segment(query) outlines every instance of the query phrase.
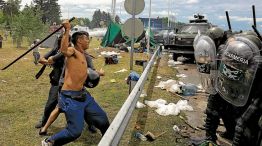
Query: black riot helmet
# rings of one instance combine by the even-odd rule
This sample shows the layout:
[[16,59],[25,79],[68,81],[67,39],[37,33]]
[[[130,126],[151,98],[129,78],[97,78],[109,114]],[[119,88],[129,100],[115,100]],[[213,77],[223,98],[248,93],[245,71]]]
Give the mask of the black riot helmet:
[[206,33],[206,35],[210,37],[214,42],[216,46],[216,48],[217,48],[226,41],[226,36],[223,29],[218,27],[211,27],[213,28],[208,29]]
[[84,86],[88,88],[93,88],[97,86],[100,80],[100,75],[94,70],[90,68],[88,68],[88,76],[85,82]]

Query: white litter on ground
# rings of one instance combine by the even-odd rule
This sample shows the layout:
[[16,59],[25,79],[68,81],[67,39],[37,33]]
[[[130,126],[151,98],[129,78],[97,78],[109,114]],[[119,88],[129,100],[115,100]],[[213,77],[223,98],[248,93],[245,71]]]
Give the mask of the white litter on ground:
[[188,101],[186,100],[180,100],[176,103],[178,104],[172,103],[167,104],[167,101],[162,99],[159,99],[155,101],[149,101],[145,100],[145,104],[149,106],[150,107],[154,107],[158,109],[154,110],[160,115],[165,116],[172,115],[176,116],[177,115],[182,111],[185,110],[189,111],[193,111],[193,109],[189,104],[188,106]]
[[107,57],[114,55],[119,55],[121,54],[113,51],[111,53],[110,51],[106,52],[108,51],[105,51],[101,52],[101,54],[102,56]]
[[152,108],[154,107],[155,108],[159,108],[164,105],[167,104],[167,101],[162,99],[158,99],[155,101],[150,101],[146,100],[144,101],[146,105],[147,105]]
[[24,60],[28,60],[28,58],[23,58]]
[[179,132],[180,130],[178,126],[176,124],[175,126],[174,124],[173,129],[175,132]]
[[126,69],[122,69],[120,70],[113,73],[119,73],[129,71]]
[[0,80],[4,83],[6,83],[8,82],[4,80]]
[[178,84],[174,84],[168,89],[166,90],[172,93],[180,93],[178,94],[182,93],[182,91],[180,87],[182,86]]
[[142,108],[146,107],[146,105],[138,101],[136,105],[136,108]]
[[160,87],[158,88],[165,89],[169,88],[174,84],[176,84],[178,82],[175,80],[170,79],[166,81],[160,81],[158,85],[154,87]]
[[145,93],[141,93],[140,97],[142,98],[147,96],[147,94]]
[[161,79],[162,77],[161,76],[157,76],[157,79]]
[[176,77],[181,78],[186,78],[188,76],[184,74],[177,74]]

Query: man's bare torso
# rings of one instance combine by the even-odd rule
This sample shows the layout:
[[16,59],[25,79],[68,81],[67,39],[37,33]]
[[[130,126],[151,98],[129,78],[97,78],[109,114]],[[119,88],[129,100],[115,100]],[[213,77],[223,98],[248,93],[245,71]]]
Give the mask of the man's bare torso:
[[82,89],[87,77],[87,64],[86,59],[84,55],[84,53],[82,53],[79,51],[75,49],[75,53],[72,56],[66,57],[66,67],[65,71],[64,84],[62,88],[62,90],[68,90],[79,91]]

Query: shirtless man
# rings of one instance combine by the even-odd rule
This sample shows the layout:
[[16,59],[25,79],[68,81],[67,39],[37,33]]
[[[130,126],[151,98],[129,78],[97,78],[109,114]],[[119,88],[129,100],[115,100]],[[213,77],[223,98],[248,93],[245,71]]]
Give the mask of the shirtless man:
[[84,54],[86,49],[88,49],[89,45],[89,34],[86,32],[77,32],[72,35],[72,42],[74,45],[74,47],[68,47],[69,41],[69,31],[71,26],[68,20],[66,20],[62,23],[65,29],[65,32],[62,39],[60,51],[63,53],[66,58],[66,64],[65,71],[64,84],[63,84],[58,102],[58,107],[60,112],[64,112],[66,117],[67,123],[67,127],[61,131],[46,139],[42,141],[42,146],[52,146],[63,145],[73,141],[78,138],[81,134],[84,126],[84,118],[88,118],[91,119],[93,124],[104,134],[109,126],[107,115],[95,101],[93,97],[85,90],[84,86],[88,73],[87,68],[87,64],[86,59]]

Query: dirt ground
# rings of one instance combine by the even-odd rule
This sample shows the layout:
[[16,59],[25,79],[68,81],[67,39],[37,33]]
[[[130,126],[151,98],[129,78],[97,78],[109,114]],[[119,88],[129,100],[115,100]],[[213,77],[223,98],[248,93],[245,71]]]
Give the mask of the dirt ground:
[[[190,132],[190,136],[191,138],[198,137],[203,137],[205,136],[205,132],[203,129],[204,121],[206,116],[204,112],[205,112],[206,107],[207,103],[207,94],[203,93],[198,93],[194,96],[184,96],[184,98],[188,100],[190,105],[193,107],[194,111],[190,112],[188,111],[184,113],[186,113],[187,121],[191,126],[197,129]],[[200,80],[195,64],[185,64],[183,65],[177,65],[178,74],[184,74],[188,77],[183,78],[179,78],[179,80],[185,83],[191,83],[197,85],[198,85],[200,84]],[[228,141],[218,136],[218,140],[222,146],[231,146],[230,141]],[[224,132],[225,130],[223,126],[219,126],[218,131],[219,132]]]

